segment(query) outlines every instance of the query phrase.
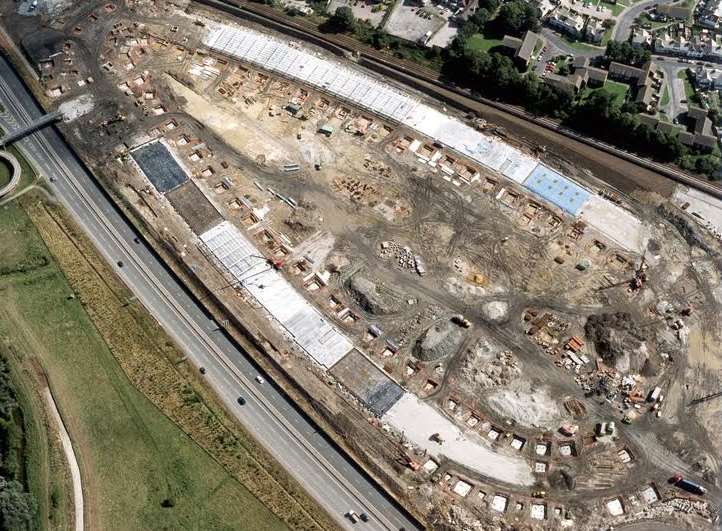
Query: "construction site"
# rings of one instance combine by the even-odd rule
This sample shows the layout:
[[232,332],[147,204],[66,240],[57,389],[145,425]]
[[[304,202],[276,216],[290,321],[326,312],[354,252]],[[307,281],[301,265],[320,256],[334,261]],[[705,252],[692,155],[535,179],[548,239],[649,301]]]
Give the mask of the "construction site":
[[29,60],[37,69],[48,106],[82,105],[80,116],[61,125],[62,132],[118,203],[146,233],[169,264],[217,299],[285,374],[290,386],[306,391],[309,410],[391,494],[433,529],[606,529],[638,522],[654,522],[658,529],[714,529],[719,514],[722,443],[721,236],[663,195],[643,192],[625,195],[588,171],[468,113],[459,112],[309,44],[185,1],[128,2],[69,5],[41,31],[26,31],[30,21],[3,6]]

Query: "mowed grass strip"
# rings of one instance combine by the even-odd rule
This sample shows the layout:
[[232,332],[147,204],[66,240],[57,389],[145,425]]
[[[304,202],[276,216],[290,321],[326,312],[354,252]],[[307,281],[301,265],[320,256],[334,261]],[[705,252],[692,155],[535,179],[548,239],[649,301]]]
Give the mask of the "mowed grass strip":
[[[60,410],[71,436],[81,468],[86,505],[86,525],[88,529],[230,529],[275,530],[287,528],[260,500],[192,440],[132,385],[71,288],[24,211],[15,202],[0,209],[0,248],[13,248],[13,254],[0,254],[0,265],[7,274],[0,276],[0,290],[3,300],[0,310],[0,335],[22,356],[36,356],[45,368]],[[26,261],[24,250],[45,258]],[[94,285],[86,281],[77,286],[83,292]],[[119,324],[112,336],[119,337],[126,333]],[[32,207],[36,215],[44,211]]]
[[180,363],[182,355],[159,326],[137,302],[130,302],[131,294],[110,269],[96,254],[91,244],[56,207],[37,204],[27,209],[53,255],[62,267],[98,330],[126,375],[141,392],[212,456],[235,478],[244,485],[291,528],[297,530],[336,529],[336,524],[257,442],[218,406],[185,363]]

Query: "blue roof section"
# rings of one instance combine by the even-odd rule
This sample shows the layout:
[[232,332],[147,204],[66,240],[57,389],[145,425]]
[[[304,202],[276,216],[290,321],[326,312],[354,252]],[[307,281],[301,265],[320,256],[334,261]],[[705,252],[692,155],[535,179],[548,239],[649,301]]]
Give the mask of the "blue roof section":
[[132,151],[131,155],[148,179],[149,179],[159,192],[164,193],[174,189],[187,181],[188,177],[186,173],[176,161],[164,144],[156,141],[145,145]]
[[573,181],[542,164],[538,164],[524,182],[523,185],[549,202],[559,207],[569,214],[576,215],[590,196],[590,192],[585,189]]

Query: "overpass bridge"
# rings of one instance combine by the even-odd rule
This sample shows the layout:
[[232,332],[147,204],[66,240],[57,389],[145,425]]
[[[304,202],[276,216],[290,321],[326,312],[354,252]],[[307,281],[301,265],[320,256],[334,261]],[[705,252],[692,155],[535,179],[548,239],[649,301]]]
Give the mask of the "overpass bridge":
[[62,111],[57,110],[39,117],[28,124],[8,133],[0,139],[0,147],[4,147],[54,122],[63,118]]

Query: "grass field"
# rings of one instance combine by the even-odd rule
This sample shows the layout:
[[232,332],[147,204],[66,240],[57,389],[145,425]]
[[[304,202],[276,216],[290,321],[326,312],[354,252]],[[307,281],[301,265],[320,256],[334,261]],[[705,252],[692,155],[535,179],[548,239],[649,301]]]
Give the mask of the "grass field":
[[[19,360],[38,359],[49,375],[50,384],[74,444],[83,475],[87,526],[91,529],[281,529],[285,525],[250,492],[163,414],[131,384],[53,259],[25,211],[15,201],[0,209],[0,290],[3,300],[0,310],[0,335],[6,348],[11,348]],[[49,493],[42,502],[46,515],[58,494],[45,487]]]
[[690,81],[686,70],[682,70],[677,73],[677,78],[683,80],[686,97],[689,104],[699,104],[699,99],[696,93],[695,89]]
[[470,48],[477,51],[486,52],[493,48],[502,44],[502,40],[500,39],[487,38],[483,35],[479,33],[472,35],[467,41],[465,45]]
[[602,90],[611,93],[614,97],[616,102],[620,104],[623,103],[629,90],[629,85],[609,80],[607,80],[604,85],[604,86],[591,89],[587,87],[582,94],[581,99],[585,99],[595,92]]
[[662,96],[660,102],[660,106],[662,107],[666,107],[670,102],[670,98],[669,87],[665,85]]

